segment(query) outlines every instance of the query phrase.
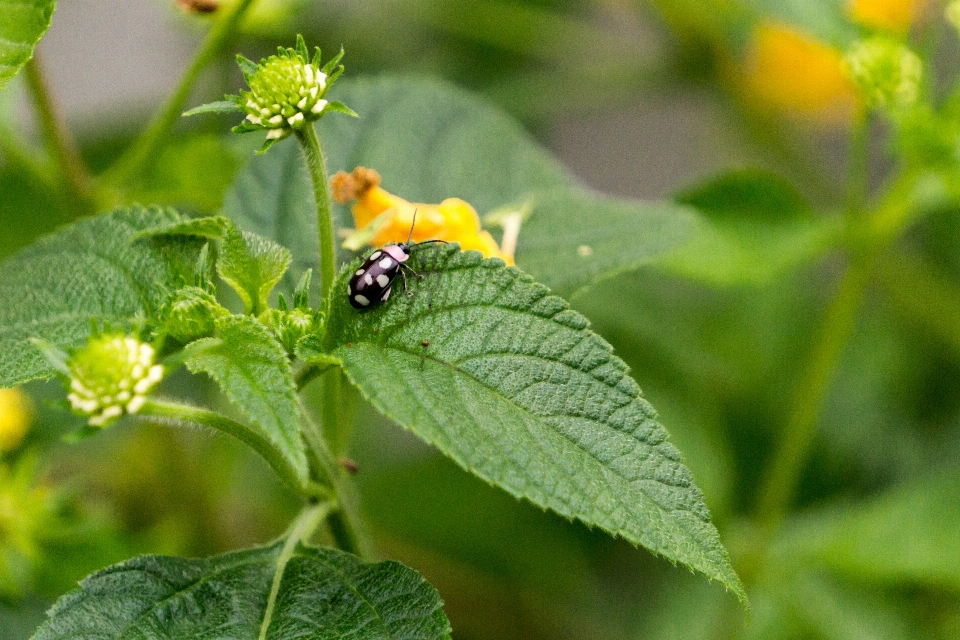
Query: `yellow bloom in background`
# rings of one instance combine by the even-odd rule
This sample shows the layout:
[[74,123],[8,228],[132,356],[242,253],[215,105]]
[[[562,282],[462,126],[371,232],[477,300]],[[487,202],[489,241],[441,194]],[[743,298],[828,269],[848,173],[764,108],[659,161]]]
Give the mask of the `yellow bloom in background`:
[[[412,241],[439,240],[458,242],[463,250],[478,250],[486,257],[498,257],[513,265],[513,256],[504,254],[491,235],[481,228],[479,216],[470,204],[458,198],[449,198],[438,204],[411,203],[380,188],[380,176],[375,170],[358,167],[351,173],[340,172],[331,180],[334,199],[343,204],[357,200],[351,209],[358,233],[366,230],[371,232],[367,238],[364,234],[364,242],[375,247],[381,247],[387,244],[405,242],[409,235]],[[415,210],[416,223],[411,234]]]
[[748,49],[744,74],[744,81],[746,92],[771,108],[796,115],[802,119],[827,124],[840,124],[848,121],[855,105],[854,87],[844,70],[842,52],[791,26],[780,23],[761,23],[755,30]]
[[848,11],[852,20],[864,26],[899,33],[906,33],[917,19],[927,4],[926,0],[848,0]]
[[0,388],[0,454],[16,449],[22,442],[28,431],[32,421],[32,404],[28,396],[20,388]]

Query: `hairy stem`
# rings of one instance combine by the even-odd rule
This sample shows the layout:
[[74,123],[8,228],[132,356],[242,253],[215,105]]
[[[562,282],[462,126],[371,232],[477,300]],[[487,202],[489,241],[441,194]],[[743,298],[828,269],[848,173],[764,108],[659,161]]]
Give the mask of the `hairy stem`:
[[178,85],[167,101],[156,114],[143,132],[132,144],[117,162],[104,176],[105,181],[113,185],[122,186],[134,181],[139,178],[153,160],[159,150],[166,142],[171,131],[185,109],[191,91],[200,74],[221,52],[226,44],[230,42],[239,23],[255,0],[241,0],[234,5],[224,10],[224,14],[214,23],[193,59],[182,76]]
[[303,482],[297,473],[267,439],[242,424],[215,412],[193,406],[154,399],[148,399],[137,415],[142,417],[158,419],[175,423],[186,423],[204,426],[224,432],[235,437],[251,447],[264,458],[285,482],[303,494],[315,495],[324,493],[322,487]]
[[307,541],[319,525],[330,513],[332,506],[330,502],[322,502],[303,509],[294,522],[283,548],[278,558],[270,592],[261,627],[259,639],[266,640],[286,566],[292,558],[298,545]]
[[320,259],[321,291],[324,302],[329,304],[329,297],[336,275],[336,253],[337,247],[331,202],[325,161],[314,125],[309,124],[295,132],[306,160],[312,183],[316,206],[319,237]]
[[25,67],[25,75],[36,106],[40,128],[59,172],[62,176],[71,196],[83,209],[92,210],[92,178],[78,151],[77,146],[65,123],[61,113],[54,101],[37,52]]
[[312,464],[317,466],[316,472],[322,473],[332,486],[336,495],[338,509],[328,517],[328,521],[337,547],[365,559],[371,559],[371,546],[361,521],[355,487],[344,469],[338,463],[331,452],[320,428],[312,418],[307,408],[300,399],[303,433],[308,446]]

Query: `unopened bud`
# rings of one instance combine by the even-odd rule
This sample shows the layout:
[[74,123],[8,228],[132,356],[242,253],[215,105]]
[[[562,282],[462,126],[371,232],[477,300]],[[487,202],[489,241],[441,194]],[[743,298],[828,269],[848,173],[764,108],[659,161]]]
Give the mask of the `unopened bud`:
[[208,337],[215,332],[215,319],[229,314],[210,293],[198,287],[189,286],[179,290],[173,294],[164,306],[161,312],[163,319],[163,326],[168,335],[183,343],[187,343],[200,338]]
[[68,399],[76,412],[89,416],[89,425],[97,427],[105,427],[124,415],[138,412],[145,402],[148,394],[164,376],[163,365],[154,364],[155,351],[151,346],[132,337],[109,335],[92,338],[85,347],[74,353],[66,363],[70,373],[69,392]]
[[923,68],[921,59],[905,45],[893,39],[882,37],[875,37],[855,44],[845,58],[846,66],[851,77],[857,85],[863,98],[869,107],[881,109],[897,109],[911,106],[918,97]]
[[946,5],[945,12],[945,19],[960,33],[960,0],[953,0]]

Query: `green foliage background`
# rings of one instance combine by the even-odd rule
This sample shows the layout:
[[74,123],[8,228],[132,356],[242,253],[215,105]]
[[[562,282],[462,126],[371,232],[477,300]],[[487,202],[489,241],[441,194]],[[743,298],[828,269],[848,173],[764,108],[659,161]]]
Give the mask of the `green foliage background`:
[[[857,35],[840,2],[634,2],[620,7],[654,29],[663,44],[653,56],[594,18],[599,5],[554,0],[441,2],[410,1],[385,6],[276,3],[247,23],[234,48],[252,59],[303,32],[309,42],[344,43],[350,79],[337,97],[378,124],[364,129],[349,121],[323,123],[330,170],[352,169],[359,159],[383,173],[385,188],[410,200],[467,199],[483,214],[508,203],[532,207],[518,255],[518,265],[568,298],[629,365],[700,487],[753,603],[753,623],[743,631],[743,613],[724,589],[620,540],[520,501],[466,473],[354,397],[361,423],[344,447],[357,462],[364,511],[380,552],[419,570],[440,593],[457,638],[960,638],[960,264],[958,200],[933,193],[910,228],[879,259],[819,412],[819,427],[786,518],[764,559],[753,555],[763,545],[755,511],[763,475],[788,423],[793,396],[842,278],[844,229],[840,221],[844,176],[823,169],[836,161],[822,142],[843,140],[844,131],[821,132],[746,105],[722,70],[741,55],[750,26],[773,14],[841,46]],[[75,445],[59,441],[78,421],[41,402],[60,398],[53,384],[31,383],[38,410],[35,428],[9,464],[24,465],[36,454],[44,484],[57,487],[57,499],[43,515],[42,552],[0,601],[0,630],[13,640],[30,637],[50,603],[88,573],[141,552],[204,557],[268,540],[282,531],[297,507],[263,462],[231,440],[131,423]],[[605,113],[644,98],[674,92],[706,97],[744,145],[717,152],[756,160],[748,167],[732,162],[721,176],[678,188],[674,202],[651,204],[600,194],[566,177],[564,168],[535,142],[563,115]],[[221,137],[227,121],[184,122],[125,200],[172,205],[197,214],[223,213],[292,250],[293,266],[279,286],[288,294],[316,248],[311,219],[309,184],[293,144],[280,145],[264,158],[251,158],[255,142]],[[86,214],[40,151],[40,140],[15,148],[19,134],[4,136],[0,183],[0,256],[6,257],[38,236]],[[891,140],[875,129],[873,192],[885,188],[891,151],[921,164],[950,142],[946,123],[926,139]],[[121,128],[81,134],[83,155],[93,168],[108,167],[132,136]],[[945,85],[955,80],[956,36],[945,30],[934,53]],[[212,385],[182,372],[164,384],[198,402],[215,397]],[[630,227],[660,229],[679,249],[663,257]],[[564,234],[594,247],[598,266],[570,253]],[[520,124],[454,88],[422,76],[445,78],[500,107]],[[211,78],[204,97],[216,99],[240,80]],[[19,130],[13,112],[4,110],[0,134]],[[410,128],[411,113],[422,117],[426,130]],[[409,75],[373,80],[362,76],[397,72]],[[470,137],[486,128],[510,135]],[[0,318],[18,308],[4,298]],[[440,85],[443,100],[422,97]],[[960,171],[952,158],[945,174]]]

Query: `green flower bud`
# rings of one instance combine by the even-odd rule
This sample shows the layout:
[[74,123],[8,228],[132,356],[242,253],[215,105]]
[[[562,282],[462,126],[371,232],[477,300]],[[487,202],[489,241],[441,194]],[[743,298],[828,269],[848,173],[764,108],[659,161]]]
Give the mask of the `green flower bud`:
[[314,332],[318,327],[317,318],[308,310],[295,308],[291,310],[270,309],[260,316],[260,320],[268,327],[287,352],[292,354],[298,340],[302,337]]
[[945,19],[960,33],[960,0],[954,0],[949,2],[945,9]]
[[74,353],[66,362],[70,377],[70,392],[67,398],[76,412],[90,416],[89,425],[104,428],[123,415],[136,413],[143,405],[147,395],[164,376],[163,365],[154,364],[155,351],[151,346],[134,338],[115,335],[93,337],[85,347]]
[[340,102],[330,102],[323,96],[343,71],[343,66],[338,64],[343,55],[342,51],[321,68],[319,48],[311,60],[302,36],[298,36],[297,48],[279,48],[278,53],[255,64],[239,55],[238,62],[243,71],[249,87],[249,91],[241,91],[239,96],[228,96],[246,115],[246,121],[233,130],[238,133],[260,130],[267,130],[267,143],[262,151],[275,142],[288,136],[293,132],[320,118],[328,109],[352,115],[357,115]]
[[846,56],[845,61],[848,72],[858,87],[867,105],[873,108],[882,109],[886,108],[899,109],[910,106],[917,101],[923,71],[922,60],[905,45],[895,40],[880,36],[856,43]]
[[163,327],[167,334],[184,344],[197,339],[210,336],[214,333],[216,318],[228,315],[228,311],[222,307],[212,295],[199,287],[189,286],[176,291],[165,304],[161,312],[163,319]]

